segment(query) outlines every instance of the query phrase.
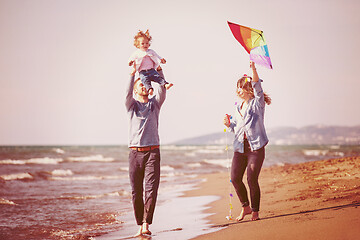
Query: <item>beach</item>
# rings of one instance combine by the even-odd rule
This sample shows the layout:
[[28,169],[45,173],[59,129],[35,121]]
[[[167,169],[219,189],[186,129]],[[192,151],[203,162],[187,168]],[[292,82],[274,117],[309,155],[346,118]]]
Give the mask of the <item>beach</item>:
[[[229,181],[228,168],[231,161],[231,149],[227,152],[223,146],[162,146],[161,180],[158,199],[153,222],[151,226],[152,240],[175,239],[238,239],[244,237],[266,239],[353,239],[358,233],[360,192],[360,146],[267,146],[267,155],[259,179],[262,192],[260,211],[260,221],[251,222],[248,215],[241,224],[225,218],[229,213],[229,193],[233,194],[232,202],[233,206],[232,213],[234,219],[240,211],[240,205],[236,195]],[[67,239],[71,240],[84,239],[109,240],[128,239],[137,231],[131,201],[131,191],[128,178],[128,148],[124,146],[62,146],[4,147],[0,148],[0,239]]]
[[[230,188],[228,187],[229,179],[228,173],[209,174],[201,177],[207,179],[196,189],[186,192],[186,197],[210,195],[220,196],[219,200],[210,203],[206,213],[212,214],[207,218],[211,223],[210,228],[219,229],[218,231],[192,238],[196,240],[211,239],[289,239],[358,239],[360,231],[360,156],[324,160],[281,166],[275,166],[263,168],[259,179],[262,195],[261,194],[260,221],[251,221],[248,214],[242,222],[226,219],[230,209],[229,202]],[[232,202],[232,214],[235,219],[239,215],[241,207],[235,192],[232,188]]]

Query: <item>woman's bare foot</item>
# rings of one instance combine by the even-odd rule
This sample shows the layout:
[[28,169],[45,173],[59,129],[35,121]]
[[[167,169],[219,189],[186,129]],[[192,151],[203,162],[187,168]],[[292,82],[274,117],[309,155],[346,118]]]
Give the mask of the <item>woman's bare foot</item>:
[[164,85],[167,90],[171,88],[173,85],[172,83],[168,83]]
[[151,235],[152,234],[150,230],[149,229],[149,224],[147,223],[143,223],[142,228],[142,234],[143,234]]
[[245,206],[247,207],[243,207],[241,212],[239,216],[235,219],[238,221],[242,221],[246,215],[251,214],[252,212],[252,211],[250,207],[251,206]]
[[252,212],[252,219],[251,220],[253,221],[260,220],[259,216],[259,212]]
[[140,226],[138,232],[132,237],[137,237],[142,236],[142,226]]

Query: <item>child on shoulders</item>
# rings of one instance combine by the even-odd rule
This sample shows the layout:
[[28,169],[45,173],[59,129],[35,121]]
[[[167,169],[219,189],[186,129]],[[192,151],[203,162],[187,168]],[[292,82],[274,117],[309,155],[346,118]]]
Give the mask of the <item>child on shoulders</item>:
[[151,96],[153,93],[153,89],[150,81],[158,82],[157,83],[163,86],[167,89],[171,88],[173,85],[172,83],[168,83],[155,69],[161,69],[159,63],[165,64],[166,60],[158,55],[153,49],[149,49],[152,38],[147,30],[145,33],[140,31],[135,35],[134,40],[134,46],[138,49],[133,53],[129,59],[129,66],[136,65],[136,68],[139,73],[139,76],[143,84]]

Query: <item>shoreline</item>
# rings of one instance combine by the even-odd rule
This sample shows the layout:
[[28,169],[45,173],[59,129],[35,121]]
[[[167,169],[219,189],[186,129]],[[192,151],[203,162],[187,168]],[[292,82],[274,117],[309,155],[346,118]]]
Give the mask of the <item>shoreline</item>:
[[[196,183],[183,185],[183,187],[174,189],[165,193],[159,194],[156,209],[155,207],[154,222],[150,225],[150,229],[153,235],[149,236],[145,235],[137,237],[132,236],[137,232],[138,228],[136,224],[133,211],[125,213],[121,218],[123,224],[120,229],[101,235],[95,237],[96,240],[104,240],[139,239],[147,240],[152,238],[161,240],[164,239],[190,239],[196,236],[199,236],[205,232],[210,233],[217,230],[209,228],[209,224],[206,218],[210,215],[204,211],[210,203],[219,199],[219,196],[200,196],[184,197],[184,195],[187,191],[191,191],[196,188],[200,183]],[[192,223],[196,220],[196,224]]]
[[[205,213],[210,215],[206,218],[210,223],[210,229],[219,230],[190,239],[196,240],[211,239],[236,239],[240,238],[260,239],[356,239],[360,233],[360,220],[359,216],[360,212],[360,156],[355,156],[309,162],[291,165],[277,166],[263,168],[260,174],[259,181],[261,192],[260,221],[250,222],[250,215],[246,216],[244,220],[240,222],[233,220],[227,221],[226,216],[230,214],[229,197],[230,193],[228,172],[203,175],[198,178],[206,179],[195,189],[186,192],[183,197],[208,196],[219,196],[220,199],[208,204]],[[241,207],[233,187],[230,192],[234,195],[232,199],[232,213],[233,219],[237,217],[240,212]]]

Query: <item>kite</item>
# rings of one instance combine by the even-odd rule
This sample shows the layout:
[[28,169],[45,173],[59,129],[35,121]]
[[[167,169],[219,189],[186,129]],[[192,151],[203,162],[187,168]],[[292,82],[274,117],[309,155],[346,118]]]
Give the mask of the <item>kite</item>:
[[270,69],[273,69],[271,61],[269,54],[268,47],[266,43],[263,35],[263,31],[247,27],[240,25],[234,23],[228,22],[230,29],[234,36],[237,40],[245,49],[250,55],[250,60],[258,64],[266,67]]

